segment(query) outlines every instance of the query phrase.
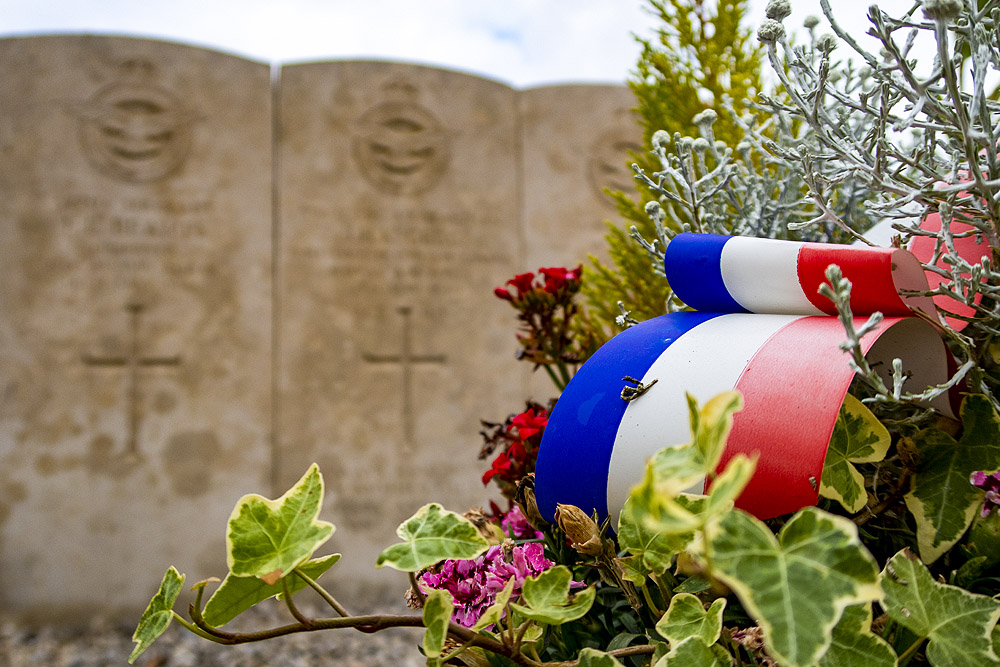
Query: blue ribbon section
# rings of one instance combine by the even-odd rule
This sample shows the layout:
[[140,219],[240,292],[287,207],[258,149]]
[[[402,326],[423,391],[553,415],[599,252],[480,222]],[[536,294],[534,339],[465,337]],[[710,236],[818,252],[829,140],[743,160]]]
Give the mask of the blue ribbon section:
[[618,428],[628,404],[621,396],[624,375],[641,379],[666,348],[682,335],[699,324],[718,316],[718,313],[678,312],[657,317],[623,331],[603,346],[580,368],[559,398],[546,427],[536,463],[535,491],[538,508],[543,517],[552,523],[557,503],[575,505],[588,514],[596,510],[602,521],[607,515],[607,490],[608,470]]
[[725,286],[721,271],[721,256],[724,245],[733,237],[722,235],[682,233],[671,239],[664,253],[664,271],[671,288],[684,303],[698,311],[725,313],[742,313],[749,312],[734,300]]

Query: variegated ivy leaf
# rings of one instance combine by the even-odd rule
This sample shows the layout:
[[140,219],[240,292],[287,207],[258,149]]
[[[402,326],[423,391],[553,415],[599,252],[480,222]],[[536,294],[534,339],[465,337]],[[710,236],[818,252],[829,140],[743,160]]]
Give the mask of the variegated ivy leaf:
[[856,513],[862,510],[868,500],[863,478],[853,464],[879,461],[884,458],[891,443],[889,432],[875,417],[873,413],[851,394],[847,394],[835,424],[823,469],[819,493],[823,497],[835,500],[851,513]]
[[1000,601],[953,586],[935,581],[924,565],[905,548],[888,561],[883,573],[882,584],[885,594],[883,605],[890,619],[905,627],[917,636],[928,640],[926,655],[931,664],[952,667],[978,667],[989,664],[1000,664],[1000,659],[993,647],[993,632],[1000,615]]
[[376,567],[388,566],[401,571],[413,572],[443,560],[456,559],[474,559],[489,548],[489,543],[469,520],[462,516],[447,510],[437,503],[430,503],[420,508],[416,513],[397,528],[397,534],[404,542],[390,546],[378,556]]
[[625,667],[615,657],[604,652],[589,648],[583,648],[578,657],[578,667]]
[[707,645],[699,636],[691,636],[675,646],[664,656],[654,663],[653,667],[730,667],[733,663],[731,655],[719,645]]
[[930,429],[919,433],[914,437],[920,456],[920,465],[912,480],[910,492],[905,496],[906,505],[915,518],[917,525],[917,542],[920,555],[924,562],[931,563],[952,547],[967,530],[983,501],[985,492],[969,483],[970,475],[976,471],[994,472],[1000,467],[1000,420],[986,396],[971,394],[964,400],[961,411],[963,434],[958,442],[940,429]]
[[[650,574],[659,575],[666,571],[670,566],[674,556],[687,548],[694,536],[691,530],[679,533],[672,532],[669,525],[661,524],[652,520],[645,520],[649,513],[648,497],[640,494],[627,500],[619,516],[618,535],[620,548],[633,555],[622,559],[622,565],[629,580],[638,585],[644,585],[645,576]],[[706,503],[704,498],[683,495],[678,497],[677,501],[681,508],[695,516],[701,512]]]
[[699,410],[695,400],[689,393],[687,396],[693,436],[693,443],[703,456],[706,474],[712,472],[718,465],[723,453],[727,439],[732,427],[733,414],[743,409],[743,399],[741,393],[734,391],[723,392],[708,400]]
[[877,567],[872,555],[860,544],[855,523],[811,507],[799,511],[786,523],[777,536],[762,522],[741,511],[730,511],[719,524],[717,534],[711,539],[712,563],[716,575],[736,593],[744,607],[763,629],[768,650],[780,663],[795,666],[813,665],[832,643],[832,630],[846,607],[881,598]]
[[[209,599],[202,613],[205,621],[216,628],[227,624],[237,616],[260,602],[282,594],[283,588],[280,582],[270,585],[255,577],[234,576],[231,572]],[[298,569],[315,581],[341,558],[340,553],[327,556],[308,561],[300,565]],[[307,585],[303,579],[294,575],[288,582],[289,590],[292,595],[301,590]]]
[[323,499],[324,485],[318,466],[314,463],[294,486],[277,500],[270,500],[256,494],[248,494],[239,499],[229,519],[227,538],[227,562],[230,572],[236,576],[251,576],[259,578],[269,585],[273,585],[295,567],[309,559],[317,548],[329,539],[335,529],[332,523],[317,520]]
[[870,602],[862,605],[853,605],[846,608],[840,620],[834,628],[832,644],[820,660],[817,667],[894,667],[897,663],[897,656],[889,644],[871,631],[872,619],[872,607]]
[[570,598],[571,572],[566,566],[558,565],[548,569],[536,576],[525,579],[520,600],[523,604],[511,603],[510,607],[524,617],[543,624],[558,625],[581,618],[589,611],[596,594],[596,588],[592,586],[580,591]]
[[727,601],[723,598],[716,599],[706,612],[701,600],[692,594],[681,593],[675,595],[671,600],[667,611],[656,624],[656,631],[674,647],[689,637],[696,636],[709,646],[717,642],[721,636],[723,612]]
[[422,642],[424,653],[429,659],[436,659],[440,660],[454,609],[452,596],[448,591],[437,589],[431,592],[424,601],[423,614],[423,622],[426,629]]
[[165,573],[157,592],[151,600],[140,619],[132,638],[136,644],[128,660],[129,665],[133,663],[168,627],[174,615],[173,606],[180,592],[185,576],[179,573],[172,565]]

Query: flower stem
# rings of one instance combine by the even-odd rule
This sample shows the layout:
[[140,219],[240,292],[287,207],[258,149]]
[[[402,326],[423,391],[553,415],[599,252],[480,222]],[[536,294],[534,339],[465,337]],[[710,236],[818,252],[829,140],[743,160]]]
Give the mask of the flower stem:
[[349,617],[350,615],[342,605],[327,591],[314,580],[305,574],[297,567],[293,572],[298,576],[318,594],[342,617]]

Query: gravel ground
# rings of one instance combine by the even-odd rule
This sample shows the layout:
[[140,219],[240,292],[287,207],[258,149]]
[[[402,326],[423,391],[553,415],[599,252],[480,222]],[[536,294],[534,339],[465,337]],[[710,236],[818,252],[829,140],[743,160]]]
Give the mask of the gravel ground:
[[[351,630],[325,631],[292,635],[265,642],[236,646],[221,646],[194,636],[175,623],[135,662],[138,667],[309,667],[317,666],[356,667],[419,667],[425,664],[417,649],[421,635],[420,629],[391,629],[370,636]],[[9,616],[0,615],[0,667],[114,667],[125,665],[134,645],[131,639],[135,621],[128,623],[97,619],[84,629],[52,626],[33,627]],[[285,609],[278,605],[266,604],[247,612],[247,629],[280,625],[290,622]],[[394,605],[378,604],[352,613],[383,611],[393,613],[408,613],[400,601]],[[326,613],[319,610],[305,609],[306,613]]]

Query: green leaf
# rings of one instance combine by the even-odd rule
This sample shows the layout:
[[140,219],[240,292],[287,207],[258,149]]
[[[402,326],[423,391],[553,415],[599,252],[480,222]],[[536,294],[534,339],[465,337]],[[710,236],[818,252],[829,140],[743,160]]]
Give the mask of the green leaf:
[[735,592],[746,610],[762,627],[769,652],[781,663],[792,665],[813,665],[832,642],[832,632],[845,607],[881,598],[876,562],[859,541],[856,526],[848,520],[811,507],[799,511],[785,525],[776,537],[765,524],[741,511],[733,510],[720,522],[718,534],[711,539],[712,563],[716,576]]
[[157,592],[151,600],[141,617],[132,638],[136,645],[128,660],[129,664],[133,663],[169,626],[174,614],[173,606],[179,594],[185,578],[172,565],[166,572]]
[[277,500],[270,500],[256,494],[245,495],[237,503],[230,517],[227,538],[227,562],[231,573],[236,576],[250,576],[260,578],[270,586],[297,566],[309,559],[315,550],[330,538],[335,529],[332,523],[317,520],[323,498],[324,488],[322,476],[315,462],[294,486]]
[[700,600],[692,594],[682,593],[674,596],[667,611],[656,624],[656,631],[674,647],[689,637],[696,636],[702,639],[706,647],[716,643],[721,635],[723,611],[726,605],[725,598],[716,599],[706,612]]
[[1000,422],[988,399],[981,395],[972,394],[967,397],[962,405],[961,414],[964,432],[958,442],[939,429],[931,429],[920,432],[914,437],[921,459],[920,466],[913,478],[910,491],[905,497],[906,505],[915,518],[917,525],[917,542],[920,555],[924,562],[931,563],[952,547],[967,530],[984,498],[986,492],[970,484],[970,475],[976,471],[994,472],[1000,467]]
[[642,498],[634,499],[630,497],[624,505],[619,516],[618,531],[619,547],[633,555],[629,558],[622,559],[622,563],[630,580],[638,585],[642,585],[647,574],[661,574],[669,568],[674,556],[685,549],[694,537],[694,533],[689,531],[683,534],[675,534],[651,521],[642,520],[649,513],[642,505]]
[[449,592],[439,589],[435,589],[425,598],[423,610],[423,622],[426,629],[422,642],[424,653],[428,658],[440,658],[442,654],[444,645],[452,615],[454,611],[453,598]]
[[[280,582],[270,585],[255,577],[234,576],[230,573],[207,602],[203,611],[203,618],[209,625],[220,627],[228,623],[237,616],[257,604],[282,593],[283,589]],[[297,568],[315,581],[341,558],[340,553],[327,556],[308,561]],[[307,585],[301,577],[293,576],[289,582],[289,590],[293,595]]]
[[687,395],[693,435],[693,443],[702,455],[705,467],[704,473],[712,473],[718,465],[724,451],[727,439],[732,427],[733,414],[743,409],[743,399],[741,393],[734,391],[723,392],[708,400],[699,411],[694,398],[689,394]]
[[897,663],[897,657],[891,646],[880,637],[871,631],[872,617],[871,603],[859,605],[853,605],[846,608],[838,624],[834,627],[832,644],[819,661],[818,667],[894,667]]
[[578,667],[625,667],[615,657],[604,652],[589,648],[585,648],[579,653],[578,660]]
[[416,513],[397,528],[397,535],[405,541],[385,549],[378,557],[376,567],[389,566],[397,570],[413,572],[443,560],[451,559],[462,560],[475,558],[489,548],[489,543],[469,520],[453,512],[444,510],[440,504],[432,503],[421,507]]
[[905,548],[888,561],[883,574],[882,586],[885,592],[884,608],[889,617],[918,636],[929,640],[926,650],[927,659],[934,665],[954,667],[978,667],[985,664],[997,664],[1000,660],[993,647],[993,630],[1000,616],[1000,602],[988,597],[971,593],[963,589],[935,581],[925,566]]
[[597,593],[595,587],[589,587],[570,597],[571,571],[565,566],[557,565],[541,573],[536,577],[529,577],[524,581],[520,600],[526,604],[511,604],[511,608],[526,618],[550,625],[557,625],[581,618],[588,612]]
[[494,604],[487,608],[473,627],[473,630],[479,631],[485,629],[494,624],[499,622],[504,615],[506,606],[512,594],[515,581],[514,577],[511,577],[501,592],[497,594]]
[[853,464],[880,461],[884,458],[891,443],[889,432],[863,403],[851,394],[847,394],[835,424],[823,469],[819,493],[823,497],[835,500],[851,513],[860,512],[867,502],[867,494],[862,476]]
[[708,493],[708,502],[705,512],[709,517],[718,516],[732,508],[733,504],[742,492],[752,477],[756,466],[756,454],[752,459],[743,454],[736,454],[727,464],[726,468],[711,483]]
[[731,655],[720,646],[707,644],[697,635],[689,637],[675,646],[665,656],[655,663],[654,667],[728,667],[733,664]]

